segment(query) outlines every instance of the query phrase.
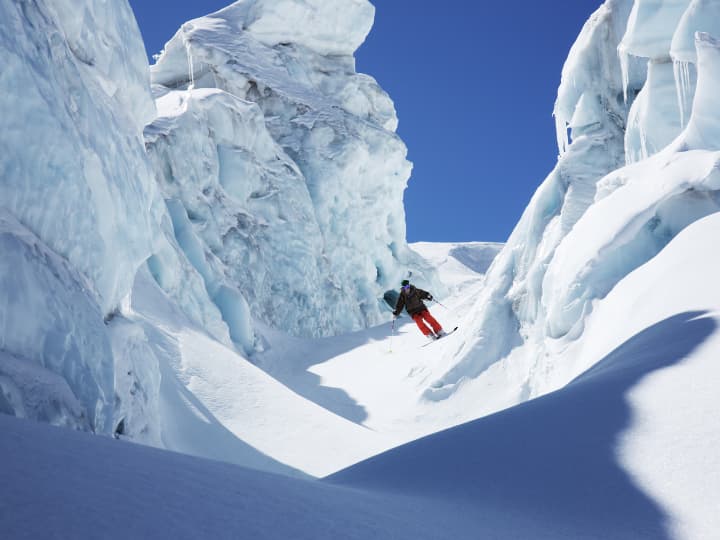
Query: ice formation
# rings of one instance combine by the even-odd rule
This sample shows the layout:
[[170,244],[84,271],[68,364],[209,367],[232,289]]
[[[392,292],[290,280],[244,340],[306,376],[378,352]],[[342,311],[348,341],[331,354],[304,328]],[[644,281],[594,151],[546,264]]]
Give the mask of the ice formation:
[[0,204],[91,280],[105,314],[115,309],[130,290],[135,271],[152,251],[152,206],[154,187],[140,137],[143,126],[154,117],[154,106],[149,92],[145,52],[132,12],[126,2],[85,1],[82,10],[72,1],[50,2],[40,0],[22,3],[4,2],[1,8],[0,48],[5,64],[0,80],[3,109],[0,142],[4,157],[0,163],[5,193]]
[[[1,319],[3,332],[0,341],[0,392],[9,400],[4,410],[19,416],[102,432],[109,431],[112,423],[113,357],[102,314],[88,282],[68,262],[53,251],[5,210],[0,210],[0,246],[3,256],[0,265],[0,299],[2,307]],[[27,370],[20,369],[20,362],[28,365]]]
[[0,334],[0,411],[159,445],[163,444],[160,391],[163,322],[134,312],[131,303],[148,288],[132,288],[150,275],[192,326],[246,356],[269,346],[255,326],[296,334],[318,336],[359,329],[390,318],[382,296],[412,270],[417,279],[435,280],[432,270],[406,244],[402,197],[411,169],[404,144],[395,133],[397,119],[392,101],[370,76],[355,73],[353,54],[373,24],[374,8],[367,0],[251,0],[237,2],[213,15],[184,24],[152,70],[153,85],[139,30],[126,0],[32,1],[0,5],[0,44],[4,65],[0,78],[0,142],[4,151],[0,166],[3,190],[0,208],[2,327]]
[[[0,165],[3,195],[0,201],[3,261],[0,270],[1,317],[4,322],[0,342],[2,351],[0,393],[13,396],[15,414],[105,433],[114,429],[114,356],[106,324],[120,308],[122,300],[129,294],[136,271],[153,251],[159,205],[142,139],[143,125],[154,117],[155,109],[149,89],[146,55],[134,17],[126,2],[35,1],[1,3],[0,48],[4,64],[0,80],[0,145],[4,149]],[[21,360],[35,376],[17,369]],[[35,381],[43,381],[47,402]]]
[[[631,7],[629,2],[605,2],[584,27],[565,65],[555,109],[561,155],[556,168],[540,186],[506,245],[488,272],[486,286],[464,324],[460,344],[447,352],[436,372],[436,380],[424,392],[425,399],[438,400],[453,396],[467,379],[476,378],[498,362],[515,362],[528,370],[514,391],[517,402],[564,385],[576,373],[559,359],[570,344],[582,342],[587,316],[624,277],[659,253],[685,226],[720,210],[720,180],[717,149],[720,138],[717,89],[720,82],[720,49],[715,38],[690,26],[701,9],[706,11],[709,27],[718,23],[711,16],[717,2],[637,1]],[[671,43],[677,44],[674,59],[692,62],[697,70],[697,87],[678,80],[671,59]],[[683,120],[675,91],[676,83],[694,94],[690,115]],[[682,40],[690,33],[695,33],[694,55],[680,54]]]
[[383,320],[388,314],[380,300],[411,268],[419,278],[434,279],[420,259],[407,249],[402,194],[411,171],[404,145],[394,132],[397,120],[392,102],[371,77],[355,73],[352,53],[362,43],[372,23],[374,11],[368,1],[308,2],[258,0],[237,2],[217,13],[186,23],[171,40],[151,70],[160,116],[145,130],[149,151],[169,205],[178,242],[203,278],[209,294],[229,324],[232,338],[250,352],[255,344],[247,315],[295,335],[327,335],[359,329]]
[[[623,84],[617,49],[631,6],[630,1],[610,1],[603,5],[587,22],[571,51],[564,67],[555,110],[561,156],[556,167],[537,190],[503,250],[494,261],[486,277],[487,286],[482,290],[473,310],[461,327],[461,345],[447,354],[436,370],[437,379],[425,393],[426,398],[436,400],[451,396],[464,378],[475,377],[530,337],[535,321],[541,317],[542,281],[547,267],[559,244],[594,201],[597,180],[624,164],[624,135],[627,107],[623,99]],[[572,144],[566,137],[569,126]]]

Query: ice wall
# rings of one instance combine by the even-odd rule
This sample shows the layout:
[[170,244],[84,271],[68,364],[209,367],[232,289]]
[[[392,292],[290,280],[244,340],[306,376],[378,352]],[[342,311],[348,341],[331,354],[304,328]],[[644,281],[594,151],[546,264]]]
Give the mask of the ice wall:
[[367,0],[244,1],[182,27],[154,69],[154,88],[138,28],[126,0],[32,0],[0,3],[0,51],[4,63],[0,75],[0,173],[2,192],[0,207],[0,412],[160,445],[159,369],[156,325],[163,323],[131,309],[142,290],[132,289],[137,275],[154,278],[174,306],[215,339],[249,354],[267,344],[254,330],[253,320],[296,334],[323,335],[364,327],[390,316],[381,298],[412,270],[418,279],[434,280],[433,274],[406,245],[402,195],[411,170],[404,145],[394,132],[398,122],[392,102],[371,77],[355,73],[352,55],[370,30],[375,10]]
[[[609,1],[599,8],[585,25],[571,51],[564,67],[554,113],[558,127],[558,144],[561,155],[555,168],[537,190],[504,248],[494,261],[486,276],[486,284],[472,312],[461,325],[459,346],[447,352],[435,373],[437,378],[424,395],[428,399],[443,399],[453,394],[464,379],[475,377],[529,339],[537,330],[536,322],[541,318],[542,281],[547,267],[560,243],[593,202],[598,180],[624,163],[624,135],[627,110],[623,95],[623,83],[617,50],[631,7],[631,1]],[[633,77],[630,97],[634,96],[642,83],[641,72]]]
[[116,395],[114,371],[117,366],[107,323],[114,317],[131,288],[135,273],[153,251],[162,209],[143,144],[142,128],[155,114],[144,47],[133,15],[126,1],[78,0],[0,2],[0,55],[3,65],[0,74],[0,186],[0,235],[2,239],[0,271],[0,391],[5,408],[18,415],[103,433],[113,431],[116,403],[122,405],[127,395]]
[[180,244],[203,277],[209,293],[222,312],[237,311],[236,321],[229,326],[234,340],[252,348],[247,314],[292,334],[318,336],[355,330],[381,321],[388,314],[381,301],[385,290],[394,289],[410,268],[420,278],[434,279],[421,260],[406,247],[402,195],[411,171],[404,144],[394,132],[398,122],[392,102],[371,77],[355,73],[352,53],[363,41],[372,24],[375,9],[365,0],[342,0],[334,2],[287,0],[241,0],[211,15],[185,23],[165,48],[151,72],[161,115],[145,133],[166,199],[172,201],[175,230],[184,236]]
[[153,249],[147,231],[152,228],[151,209],[154,187],[140,137],[142,126],[154,116],[154,106],[149,93],[145,52],[135,21],[127,2],[82,1],[35,1],[1,3],[0,50],[2,54],[0,130],[0,147],[4,148],[0,168],[4,192],[0,204],[41,237],[51,248],[69,260],[95,287],[103,312],[111,312],[130,289],[135,271]]
[[556,361],[568,345],[582,340],[586,315],[629,273],[658,254],[671,239],[692,222],[720,210],[720,178],[718,174],[720,53],[716,40],[704,32],[697,34],[692,62],[697,66],[697,92],[693,90],[692,108],[682,124],[675,88],[679,75],[672,65],[670,48],[676,36],[686,36],[699,8],[711,18],[702,25],[716,25],[710,3],[638,0],[634,3],[607,1],[586,23],[565,64],[555,109],[561,155],[555,169],[540,186],[504,248],[487,273],[486,286],[464,323],[459,345],[447,351],[423,397],[433,400],[444,399],[456,393],[466,379],[478,377],[501,360],[512,371],[511,363],[523,366],[507,391],[520,401],[553,389],[578,373]]
[[54,252],[5,210],[0,210],[0,250],[2,257],[0,264],[0,353],[0,391],[11,405],[6,411],[17,416],[47,421],[76,428],[107,432],[112,424],[113,365],[111,349],[100,309],[88,283],[68,262]]
[[[687,88],[676,90],[675,77],[678,67],[673,64],[670,52],[675,27],[689,4],[689,0],[635,0],[626,30],[618,49],[623,69],[623,77],[627,81],[627,67],[632,59],[648,62],[648,79],[631,110],[626,139],[627,163],[644,159],[663,148],[678,135],[687,119],[687,98],[678,99],[679,94],[690,92]],[[689,74],[686,85],[690,85]]]

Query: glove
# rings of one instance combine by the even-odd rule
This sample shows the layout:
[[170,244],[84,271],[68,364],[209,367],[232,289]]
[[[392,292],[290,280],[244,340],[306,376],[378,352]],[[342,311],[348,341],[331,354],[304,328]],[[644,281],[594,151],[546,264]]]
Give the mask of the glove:
[[399,314],[394,312],[393,313],[393,318],[396,319],[398,318]]
[[431,301],[434,299],[432,295],[428,295],[428,300]]

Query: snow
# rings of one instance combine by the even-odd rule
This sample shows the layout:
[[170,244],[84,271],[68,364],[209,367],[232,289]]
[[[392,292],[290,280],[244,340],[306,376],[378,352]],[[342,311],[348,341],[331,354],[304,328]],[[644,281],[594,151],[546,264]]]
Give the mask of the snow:
[[[707,241],[720,231],[720,213],[715,213],[694,223],[681,232],[658,256],[638,269],[617,285],[592,315],[580,349],[572,352],[589,365],[624,340],[638,334],[641,329],[670,320],[685,320],[678,330],[677,338],[662,334],[657,336],[657,343],[648,345],[647,350],[660,357],[679,345],[691,349],[681,362],[649,376],[627,394],[627,399],[634,412],[632,423],[619,442],[618,454],[623,467],[631,472],[638,485],[664,508],[669,517],[673,538],[709,538],[720,524],[714,509],[719,499],[720,474],[714,456],[720,437],[720,422],[708,410],[717,399],[714,382],[719,374],[715,357],[720,343],[717,330],[720,300],[717,287],[707,287],[705,279],[714,273],[720,264],[719,254],[707,249]],[[632,312],[630,320],[620,314]],[[706,339],[698,341],[698,336],[707,335]]]
[[[716,451],[720,431],[715,412],[720,403],[713,386],[719,374],[714,352],[720,344],[718,291],[704,286],[720,269],[720,255],[703,250],[720,225],[720,214],[713,214],[686,228],[655,258],[632,273],[613,290],[589,320],[585,351],[572,351],[586,364],[570,384],[548,395],[407,444],[342,471],[322,481],[291,478],[38,425],[2,416],[0,502],[5,534],[15,536],[80,535],[85,531],[101,531],[104,537],[168,535],[180,538],[199,536],[271,538],[365,538],[374,536],[400,538],[472,538],[605,539],[711,538],[719,523],[714,509],[720,496]],[[629,322],[616,314],[632,309],[638,315]],[[349,392],[362,387],[347,376]],[[367,354],[355,357],[355,364],[366,364]],[[378,411],[393,412],[386,402]],[[355,368],[374,371],[373,365]]]
[[271,474],[98,437],[90,437],[0,415],[0,455],[4,461],[0,473],[0,513],[3,517],[3,534],[10,538],[83,537],[96,534],[108,539],[169,537],[181,539],[202,537],[272,539],[283,538],[314,539],[349,538],[358,540],[389,535],[399,538],[431,539],[448,534],[457,536],[470,529],[470,518],[445,505],[412,497],[394,497]]
[[[717,350],[720,346],[720,258],[714,249],[720,224],[720,154],[718,6],[707,0],[608,0],[591,16],[568,55],[554,108],[560,156],[506,243],[406,243],[402,195],[411,172],[392,100],[370,76],[356,73],[352,55],[372,27],[374,8],[367,0],[244,0],[182,26],[150,69],[128,2],[33,0],[0,5],[1,103],[0,302],[0,519],[6,537],[134,536],[292,538],[711,538],[720,527],[716,511],[720,495]],[[409,317],[391,322],[392,298],[405,277],[437,297],[428,307],[446,329],[459,331],[429,346]]]
[[[131,318],[141,323],[149,337],[147,345],[158,359],[161,377],[158,422],[163,447],[189,454],[213,458],[276,472],[322,476],[358,460],[386,449],[395,441],[392,437],[373,433],[301,397],[265,373],[231,348],[212,339],[177,310],[148,273],[140,273],[133,294]],[[292,338],[277,335],[277,346]]]

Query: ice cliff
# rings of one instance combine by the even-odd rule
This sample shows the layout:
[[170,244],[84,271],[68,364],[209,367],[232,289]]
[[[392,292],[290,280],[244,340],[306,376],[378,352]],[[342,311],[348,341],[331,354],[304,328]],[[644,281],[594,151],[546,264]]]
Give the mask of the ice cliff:
[[395,288],[408,268],[423,271],[423,262],[406,247],[402,195],[411,171],[404,144],[394,132],[397,121],[392,101],[370,76],[355,73],[352,53],[362,43],[372,24],[375,9],[366,0],[316,1],[312,2],[241,0],[216,13],[184,24],[165,48],[151,72],[160,115],[145,131],[149,155],[170,210],[180,246],[204,279],[207,290],[224,315],[234,341],[253,349],[252,330],[240,323],[251,313],[259,320],[296,335],[319,336],[351,331],[382,321],[388,309],[379,302],[386,290]]
[[159,201],[142,140],[142,127],[156,115],[149,87],[145,51],[132,13],[126,2],[35,1],[2,3],[0,10],[0,53],[4,61],[0,81],[0,131],[2,194],[0,201],[0,235],[2,239],[2,262],[0,266],[0,393],[5,395],[3,411],[101,432],[111,431],[126,399],[115,395],[115,368],[127,373],[129,359],[113,352],[110,320],[118,314],[122,300],[129,294],[136,271],[153,251]]
[[581,32],[565,63],[555,108],[560,155],[557,165],[537,190],[506,245],[487,273],[486,286],[464,324],[460,344],[447,352],[424,396],[430,400],[442,400],[454,395],[466,380],[478,378],[497,364],[516,366],[515,403],[560,387],[589,365],[566,354],[582,341],[585,321],[600,301],[628,274],[654,257],[687,225],[720,209],[720,177],[717,152],[720,141],[718,87],[720,72],[720,46],[708,32],[717,32],[720,20],[717,1],[608,0],[594,13]]
[[158,352],[148,337],[157,321],[142,320],[132,309],[134,283],[150,276],[191,323],[246,356],[269,345],[257,326],[291,334],[317,336],[364,328],[390,316],[382,296],[412,269],[419,278],[435,279],[422,260],[407,248],[402,197],[411,169],[404,144],[394,132],[397,122],[393,103],[371,77],[355,73],[353,55],[373,25],[374,9],[367,0],[241,0],[214,14],[183,25],[151,70],[134,16],[126,0],[31,0],[0,5],[0,52],[4,61],[0,79],[0,130],[2,194],[0,209],[0,411],[160,445]]

